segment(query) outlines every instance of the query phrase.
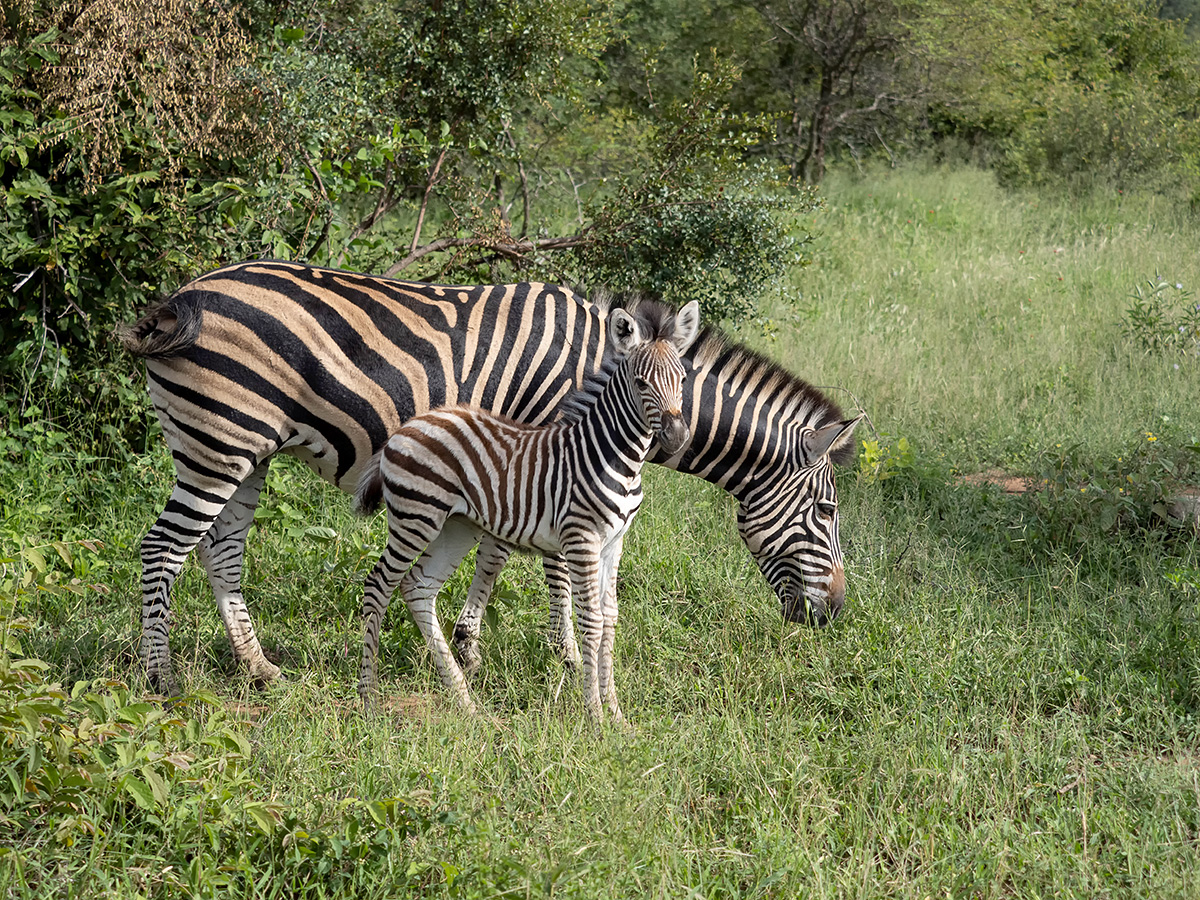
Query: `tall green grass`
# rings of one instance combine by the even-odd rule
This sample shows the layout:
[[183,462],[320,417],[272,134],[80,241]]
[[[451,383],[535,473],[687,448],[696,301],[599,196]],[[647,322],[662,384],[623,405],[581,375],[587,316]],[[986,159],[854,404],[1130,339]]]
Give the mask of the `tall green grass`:
[[812,221],[820,233],[812,266],[797,274],[792,286],[799,303],[776,306],[776,314],[794,326],[780,334],[775,352],[787,365],[819,382],[852,388],[879,427],[912,437],[928,452],[942,452],[963,468],[992,464],[1029,468],[1032,453],[1048,445],[1083,442],[1098,452],[1114,453],[1138,431],[1191,429],[1185,436],[1200,437],[1195,408],[1195,371],[1166,358],[1150,358],[1121,339],[1120,320],[1137,285],[1160,278],[1194,289],[1200,286],[1200,256],[1195,252],[1197,220],[1185,206],[1162,196],[1097,190],[1082,197],[1005,193],[985,171],[931,167],[881,172],[870,178],[831,177],[823,187],[828,207]]
[[[161,852],[143,840],[133,861],[116,842],[56,843],[49,832],[21,822],[19,879],[0,854],[0,883],[6,895],[81,895],[313,896],[610,897],[1200,897],[1200,547],[1191,531],[1152,517],[1093,522],[1073,479],[1148,441],[1183,455],[1200,430],[1194,361],[1144,355],[1121,337],[1120,318],[1135,284],[1158,274],[1193,286],[1199,273],[1190,218],[1155,196],[1028,197],[1005,194],[978,171],[929,169],[830,178],[816,264],[796,276],[801,301],[774,307],[779,332],[763,348],[812,381],[853,391],[889,448],[906,436],[912,453],[889,471],[850,467],[839,474],[849,599],[845,617],[821,633],[788,624],[735,532],[731,498],[701,481],[656,469],[647,473],[647,499],[625,545],[615,677],[632,732],[598,731],[585,720],[580,695],[544,645],[545,593],[537,560],[521,556],[506,570],[476,694],[489,716],[467,721],[445,698],[418,636],[397,602],[383,638],[385,713],[366,717],[354,702],[360,582],[383,538],[382,520],[355,521],[344,498],[287,460],[273,467],[245,581],[262,640],[291,678],[261,695],[235,672],[201,569],[190,563],[177,585],[172,646],[189,688],[214,692],[252,748],[226,809],[253,802],[279,816],[270,840],[250,826],[222,831],[221,854],[188,856],[197,830],[158,831]],[[103,550],[77,553],[72,569],[48,551],[50,572],[79,579],[84,591],[24,590],[19,608],[31,621],[23,642],[62,682],[107,677],[142,685],[136,658],[137,542],[170,491],[165,452],[112,479],[69,478],[71,456],[30,453],[23,478],[10,472],[3,503],[6,571],[19,581],[31,565],[17,550],[60,539],[102,538]],[[994,466],[1039,477],[1063,444],[1075,448],[1060,491],[1020,497],[958,483],[958,474]],[[357,802],[399,797],[421,827],[377,832]],[[286,852],[299,828],[324,836],[302,865]],[[452,621],[470,577],[462,570],[442,597],[443,620]],[[167,873],[199,857],[192,880]]]

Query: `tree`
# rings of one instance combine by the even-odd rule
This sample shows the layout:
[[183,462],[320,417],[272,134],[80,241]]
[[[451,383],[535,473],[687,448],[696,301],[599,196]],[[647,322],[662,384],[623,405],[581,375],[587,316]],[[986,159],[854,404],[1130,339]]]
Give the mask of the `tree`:
[[232,186],[255,178],[249,150],[272,147],[271,134],[259,113],[261,94],[242,89],[257,52],[236,10],[212,0],[73,0],[25,0],[4,6],[0,23],[0,270],[10,273],[0,294],[0,403],[17,397],[17,411],[36,406],[30,398],[55,399],[60,414],[74,410],[95,423],[128,398],[127,379],[112,367],[111,327],[191,274],[253,244],[252,229],[224,208]]
[[[1200,181],[1200,48],[1184,36],[1180,23],[1161,19],[1154,4],[1136,0],[1086,0],[1076,3],[1041,0],[1007,7],[971,3],[959,18],[946,18],[939,36],[943,47],[966,48],[960,55],[973,60],[956,68],[959,96],[934,103],[930,114],[942,134],[966,135],[975,146],[986,148],[997,171],[1010,182],[1037,183],[1063,178],[1101,179],[1123,183],[1146,180],[1160,187],[1180,186],[1195,192]],[[985,52],[969,53],[975,47],[987,48]]]
[[784,0],[765,6],[763,12],[780,42],[779,77],[783,79],[791,102],[788,124],[792,146],[791,165],[793,173],[810,182],[818,182],[824,174],[826,156],[832,138],[858,120],[865,120],[896,105],[916,98],[921,91],[906,85],[899,75],[902,58],[911,49],[906,45],[902,7],[886,0]]
[[811,207],[812,197],[744,160],[765,122],[728,112],[724,101],[737,72],[716,64],[690,67],[690,83],[670,105],[652,113],[614,103],[602,88],[600,54],[619,26],[608,3],[439,0],[316,0],[300,7],[270,0],[12,0],[0,11],[0,268],[13,273],[0,296],[0,401],[18,398],[16,410],[32,408],[33,387],[90,417],[105,398],[131,396],[109,339],[112,326],[196,274],[226,262],[259,256],[291,258],[424,279],[482,281],[535,277],[645,290],[674,299],[703,298],[710,318],[747,316],[763,287],[799,257],[806,235],[791,233],[795,212]]
[[616,27],[607,6],[585,7],[563,0],[538,4],[411,3],[400,0],[362,0],[351,7],[331,7],[305,22],[302,38],[280,52],[275,66],[297,129],[296,151],[313,175],[317,195],[329,198],[318,242],[296,248],[298,254],[385,273],[437,280],[496,280],[521,276],[641,288],[680,301],[699,297],[710,317],[744,316],[765,283],[796,257],[786,218],[812,202],[810,195],[785,189],[760,197],[775,176],[743,162],[769,122],[729,113],[724,100],[737,71],[719,63],[689,69],[688,85],[672,103],[651,111],[623,108],[595,86],[600,80],[599,55]]

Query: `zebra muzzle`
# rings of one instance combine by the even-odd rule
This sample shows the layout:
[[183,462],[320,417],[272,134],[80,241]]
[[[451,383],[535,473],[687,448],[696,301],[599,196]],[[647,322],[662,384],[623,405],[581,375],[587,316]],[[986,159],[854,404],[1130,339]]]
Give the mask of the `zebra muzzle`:
[[662,450],[669,455],[673,455],[681,450],[690,437],[690,431],[682,416],[663,416],[661,427],[655,436]]

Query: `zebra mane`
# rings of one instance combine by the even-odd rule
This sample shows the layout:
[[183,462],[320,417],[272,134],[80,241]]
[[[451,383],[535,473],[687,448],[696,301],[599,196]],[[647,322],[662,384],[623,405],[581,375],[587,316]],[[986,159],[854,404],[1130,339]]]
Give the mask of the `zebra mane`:
[[[815,429],[845,419],[843,409],[821,390],[760,353],[734,341],[717,328],[705,326],[685,356],[698,368],[722,372],[732,391],[742,384],[751,383],[756,385],[755,392],[770,395],[777,401],[791,405],[806,424]],[[833,461],[843,465],[852,462],[857,452],[853,444],[848,444],[831,454]]]
[[584,380],[578,388],[567,395],[560,403],[558,409],[558,418],[553,421],[569,424],[580,421],[594,405],[621,363],[623,358],[608,354],[604,359],[600,369],[585,376]]
[[[744,384],[755,384],[755,392],[772,396],[776,401],[792,406],[810,427],[816,429],[845,418],[842,408],[821,390],[757,351],[735,341],[715,326],[705,325],[684,356],[696,368],[721,373],[731,393]],[[670,307],[657,302],[635,298],[625,307],[641,321],[642,311],[648,306],[655,311],[651,315],[661,315],[664,309],[670,314]],[[854,446],[848,444],[831,454],[833,461],[843,465],[852,462],[857,452]]]

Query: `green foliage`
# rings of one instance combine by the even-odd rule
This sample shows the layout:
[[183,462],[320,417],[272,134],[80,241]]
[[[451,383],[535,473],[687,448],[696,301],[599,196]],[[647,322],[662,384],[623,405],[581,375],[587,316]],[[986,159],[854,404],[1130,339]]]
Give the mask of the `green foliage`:
[[1055,545],[1077,546],[1089,540],[1101,540],[1122,528],[1138,533],[1154,529],[1178,529],[1188,523],[1174,520],[1173,499],[1200,476],[1200,445],[1193,443],[1182,446],[1153,431],[1144,431],[1114,459],[1095,459],[1078,445],[1047,452],[1031,497],[1040,528],[1036,533]]
[[0,825],[7,836],[0,854],[0,883],[15,896],[51,896],[68,884],[80,895],[110,892],[215,897],[269,883],[262,896],[297,897],[343,895],[382,896],[429,882],[432,866],[439,880],[454,881],[444,867],[395,854],[397,847],[448,818],[433,816],[425,805],[397,798],[365,801],[352,797],[300,805],[276,801],[253,774],[253,749],[244,724],[227,714],[216,696],[200,691],[167,707],[143,700],[119,681],[79,681],[68,691],[51,680],[52,666],[23,652],[21,636],[32,623],[18,612],[34,594],[88,594],[98,587],[62,577],[54,558],[75,569],[77,551],[98,552],[99,541],[23,546],[16,557],[1,560],[0,593]]
[[1192,293],[1179,282],[1172,283],[1159,276],[1136,286],[1131,296],[1132,302],[1124,313],[1122,325],[1123,332],[1148,353],[1176,353],[1194,356],[1200,354],[1200,305],[1193,302]]
[[868,484],[879,483],[915,469],[917,465],[917,459],[914,450],[906,437],[900,437],[893,445],[884,435],[879,439],[863,439],[862,444],[862,452],[859,458],[859,475]]
[[[1051,3],[1005,8],[972,6],[965,20],[946,19],[975,33],[956,32],[955,42],[987,47],[976,56],[977,68],[957,69],[962,90],[940,109],[978,147],[991,147],[995,169],[1010,182],[1035,184],[1058,178],[1113,182],[1127,187],[1139,182],[1194,191],[1200,164],[1200,46],[1184,37],[1180,24],[1158,18],[1158,5],[1140,0],[1093,0],[1077,4]],[[1020,40],[994,40],[1000,34],[1021,34]]]
[[804,251],[812,236],[793,234],[797,218],[820,207],[815,192],[783,179],[766,168],[745,162],[749,149],[764,138],[770,119],[732,115],[723,101],[738,73],[714,61],[714,73],[697,72],[694,89],[685,101],[670,102],[658,111],[656,126],[646,135],[647,163],[632,174],[615,177],[615,186],[586,210],[592,222],[585,240],[574,252],[586,282],[661,296],[679,305],[697,298],[708,320],[738,322],[756,313],[756,300],[785,274],[807,263]]
[[[415,3],[402,0],[363,0],[349,4],[319,3],[307,8],[303,19],[278,29],[265,64],[280,95],[283,126],[292,139],[289,154],[302,169],[313,200],[296,217],[306,217],[305,237],[292,242],[295,252],[305,258],[374,271],[388,270],[420,245],[430,222],[446,237],[473,238],[477,219],[497,203],[490,193],[496,180],[512,168],[513,132],[553,95],[571,97],[578,91],[578,67],[593,58],[607,40],[613,24],[604,8],[567,3]],[[439,278],[464,277],[461,261],[453,259],[436,271]],[[422,268],[405,274],[428,275]]]
[[5,32],[0,43],[0,113],[6,125],[0,147],[0,268],[12,274],[0,294],[0,391],[6,418],[28,417],[32,400],[56,420],[93,421],[93,434],[75,445],[78,451],[96,456],[121,455],[125,447],[143,445],[145,400],[132,388],[129,362],[118,355],[111,329],[191,276],[230,258],[256,255],[276,241],[268,204],[273,189],[249,186],[239,165],[205,156],[174,131],[165,131],[127,96],[118,110],[107,111],[121,142],[101,164],[91,157],[96,148],[85,128],[67,128],[46,93],[55,88],[51,74],[61,69],[57,29],[38,30],[54,17],[45,4],[36,3],[24,33]]

